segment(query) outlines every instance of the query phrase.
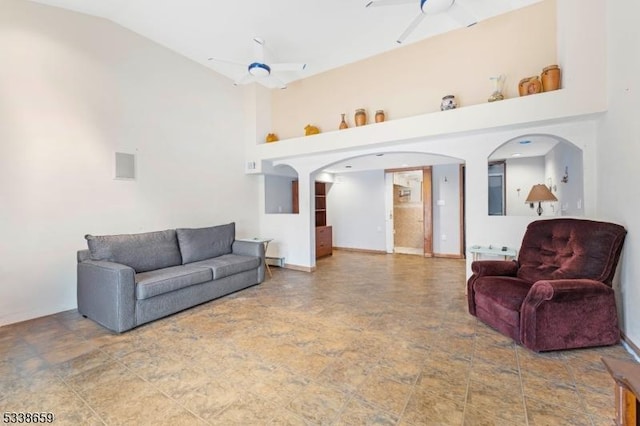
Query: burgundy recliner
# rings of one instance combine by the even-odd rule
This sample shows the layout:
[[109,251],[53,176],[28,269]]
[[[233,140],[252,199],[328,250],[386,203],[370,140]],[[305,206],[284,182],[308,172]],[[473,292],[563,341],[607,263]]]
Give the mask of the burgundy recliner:
[[577,219],[560,218],[532,222],[528,226],[516,261],[485,260],[472,262],[472,275],[467,283],[469,312],[488,325],[534,351],[547,351],[617,344],[620,339],[617,311],[612,283],[626,233],[622,226],[611,223]]

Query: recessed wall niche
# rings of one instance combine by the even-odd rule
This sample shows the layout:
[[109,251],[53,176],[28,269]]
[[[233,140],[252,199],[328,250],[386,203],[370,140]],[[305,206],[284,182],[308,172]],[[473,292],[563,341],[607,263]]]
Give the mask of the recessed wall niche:
[[543,216],[584,216],[584,191],[583,154],[582,150],[570,142],[558,136],[543,134],[529,134],[514,138],[501,145],[488,157],[488,214],[494,216],[504,215],[513,216],[539,216],[536,211],[537,203],[529,203],[525,201],[533,185],[540,184],[546,185],[559,201],[555,202],[542,202]]

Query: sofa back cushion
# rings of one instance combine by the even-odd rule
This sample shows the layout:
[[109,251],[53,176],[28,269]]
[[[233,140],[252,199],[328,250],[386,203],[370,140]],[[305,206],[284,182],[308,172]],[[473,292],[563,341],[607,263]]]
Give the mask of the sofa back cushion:
[[185,264],[228,254],[232,252],[232,245],[235,239],[235,222],[227,224],[204,228],[180,228],[176,230],[177,236],[182,257],[182,263]]
[[541,220],[533,222],[529,225],[524,236],[518,259],[519,264],[518,277],[532,283],[542,279],[563,279],[586,278],[597,280],[610,285],[613,278],[626,233],[625,229],[617,224],[587,220],[563,218],[559,219]]
[[100,236],[86,235],[89,249],[93,260],[102,260],[114,262],[130,266],[138,273],[179,265],[182,261],[175,230],[166,230],[154,232],[134,234]]

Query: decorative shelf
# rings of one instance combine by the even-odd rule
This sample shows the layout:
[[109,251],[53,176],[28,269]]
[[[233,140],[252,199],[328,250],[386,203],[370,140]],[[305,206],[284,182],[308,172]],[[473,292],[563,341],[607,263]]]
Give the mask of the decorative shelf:
[[[573,120],[606,111],[606,102],[590,96],[590,93],[561,89],[555,91],[508,99],[500,101],[467,106],[451,110],[434,112],[341,130],[331,131],[315,135],[285,139],[275,143],[259,143],[247,153],[247,161],[259,164],[263,161],[273,161],[296,157],[376,147],[436,138],[440,139],[455,135],[485,132],[502,128],[514,128],[554,122]],[[247,170],[248,173],[262,173],[259,167],[254,170]]]

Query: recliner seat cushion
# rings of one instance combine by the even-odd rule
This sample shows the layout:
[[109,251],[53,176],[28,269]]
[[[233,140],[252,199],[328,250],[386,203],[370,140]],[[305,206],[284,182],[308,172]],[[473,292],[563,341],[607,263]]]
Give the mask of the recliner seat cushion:
[[138,273],[180,265],[182,261],[175,230],[167,230],[147,233],[100,236],[85,235],[87,241],[92,260],[108,261],[126,265],[134,269]]
[[218,257],[197,262],[189,265],[193,266],[206,267],[210,268],[213,274],[213,279],[215,280],[219,279],[242,272],[254,269],[259,267],[261,261],[260,257],[231,254],[227,254]]
[[490,313],[497,319],[508,324],[513,327],[520,328],[520,310],[523,302],[531,288],[532,284],[514,277],[492,277],[481,277],[477,279],[474,285],[475,299],[476,307]]
[[235,223],[204,228],[180,228],[176,230],[177,237],[182,257],[182,263],[185,264],[216,257],[231,253],[233,241],[235,240]]
[[135,275],[136,289],[136,299],[141,300],[190,286],[213,280],[213,272],[208,268],[176,266],[172,267],[141,273]]

